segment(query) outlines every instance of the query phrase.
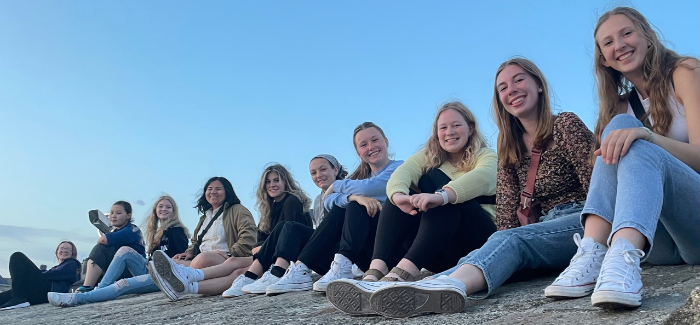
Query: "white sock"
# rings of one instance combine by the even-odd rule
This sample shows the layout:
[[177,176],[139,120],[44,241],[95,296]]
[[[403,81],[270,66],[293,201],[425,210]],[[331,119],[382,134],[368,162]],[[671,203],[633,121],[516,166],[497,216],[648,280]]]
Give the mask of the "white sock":
[[193,282],[196,282],[204,280],[204,275],[202,270],[200,269],[195,269],[193,273]]
[[334,261],[340,264],[342,264],[345,262],[349,263],[347,264],[352,264],[352,263],[348,258],[341,254],[336,253],[334,257]]

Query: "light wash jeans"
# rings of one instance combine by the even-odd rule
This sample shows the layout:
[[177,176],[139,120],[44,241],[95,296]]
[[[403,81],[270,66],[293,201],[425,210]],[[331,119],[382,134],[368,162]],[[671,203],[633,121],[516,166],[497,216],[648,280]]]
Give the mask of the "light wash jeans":
[[571,259],[578,249],[572,237],[577,233],[582,235],[583,231],[580,221],[580,217],[583,206],[583,202],[571,202],[556,206],[540,218],[541,222],[520,227],[499,231],[490,236],[486,243],[480,248],[471,252],[460,260],[457,266],[434,276],[448,275],[455,271],[464,264],[471,264],[482,270],[488,287],[487,292],[480,292],[470,295],[470,298],[483,299],[500,286],[517,271],[527,269],[545,268],[552,269],[565,269],[569,264]]
[[[616,165],[606,165],[599,156],[594,166],[587,201],[582,214],[597,214],[612,224],[612,231],[607,243],[618,229],[629,227],[639,231],[648,239],[646,261],[655,264],[700,264],[700,250],[697,245],[700,241],[700,175],[662,148],[647,141],[638,139],[634,141],[626,155]],[[638,127],[643,125],[632,115],[622,114],[614,117],[602,133],[604,138],[613,130]]]
[[144,274],[126,279],[122,279],[106,287],[100,287],[85,293],[76,293],[77,303],[80,304],[85,304],[106,301],[115,299],[122,295],[131,294],[142,294],[160,291],[159,289],[152,280],[149,274]]
[[102,279],[96,288],[103,288],[113,284],[121,276],[125,269],[128,269],[133,277],[149,273],[146,267],[148,260],[139,254],[132,248],[127,246],[124,246],[118,249],[112,261],[106,271]]

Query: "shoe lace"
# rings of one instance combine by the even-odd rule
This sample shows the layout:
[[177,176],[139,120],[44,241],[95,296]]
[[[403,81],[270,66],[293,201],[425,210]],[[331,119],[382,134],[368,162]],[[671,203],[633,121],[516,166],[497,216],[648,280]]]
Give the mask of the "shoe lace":
[[[624,291],[630,288],[634,279],[634,273],[631,271],[641,272],[641,268],[638,264],[638,262],[645,254],[641,249],[633,249],[631,250],[624,250],[621,252],[609,252],[606,263],[603,263],[601,270],[601,276],[599,279],[599,283],[610,282],[621,285]],[[623,256],[625,263],[621,263],[617,261],[616,256]]]
[[[584,250],[581,244],[582,239],[578,233],[574,235],[574,241],[578,248],[576,254],[572,257],[570,265],[565,269],[555,281],[567,279],[574,279],[579,280],[584,273],[589,272],[590,260],[589,256],[598,254],[594,250],[588,251]],[[592,257],[593,261],[596,257]]]

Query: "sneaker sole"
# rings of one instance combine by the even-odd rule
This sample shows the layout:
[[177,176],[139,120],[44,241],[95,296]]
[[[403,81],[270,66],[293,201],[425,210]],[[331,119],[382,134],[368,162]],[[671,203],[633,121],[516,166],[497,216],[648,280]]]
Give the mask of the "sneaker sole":
[[176,292],[181,293],[185,291],[185,283],[173,272],[169,257],[160,251],[155,251],[152,258],[156,271],[160,276],[164,280],[168,282],[168,283]]
[[381,315],[392,318],[404,318],[426,313],[458,313],[463,311],[465,307],[465,297],[461,294],[454,290],[440,289],[431,290],[415,288],[408,285],[399,285],[391,287],[383,288],[376,291],[370,298],[370,305],[372,309]]
[[3,308],[0,309],[1,310],[9,310],[28,307],[31,305],[27,302],[25,302],[16,305],[10,306]]
[[351,283],[340,281],[335,281],[327,284],[326,296],[330,303],[341,311],[348,314],[355,315],[360,315],[375,314],[374,310],[370,307],[370,298],[373,293],[364,290]]
[[595,287],[595,283],[592,284],[573,287],[559,286],[548,286],[545,290],[545,296],[551,298],[577,298],[584,297],[590,295],[593,291]]
[[151,278],[154,283],[159,289],[162,292],[172,301],[176,301],[180,298],[173,293],[169,290],[165,289],[161,284],[162,279],[159,274],[155,271],[155,267],[153,261],[150,261],[147,268],[151,277]]
[[239,295],[227,295],[224,293],[222,293],[222,297],[225,298],[233,298],[242,296],[246,294],[247,293],[243,293]]
[[312,288],[313,283],[304,283],[302,284],[286,285],[286,287],[277,289],[272,286],[272,285],[267,287],[265,293],[269,296],[271,296],[290,292],[307,291],[311,290]]
[[641,306],[641,293],[627,293],[611,291],[600,291],[592,293],[591,300],[593,306],[608,309],[619,309],[636,308]]

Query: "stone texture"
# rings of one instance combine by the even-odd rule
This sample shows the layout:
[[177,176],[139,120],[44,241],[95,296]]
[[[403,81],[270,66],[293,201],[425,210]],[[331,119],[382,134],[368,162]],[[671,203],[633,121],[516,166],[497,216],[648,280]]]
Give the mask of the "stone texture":
[[273,297],[251,296],[229,299],[217,297],[193,297],[172,303],[161,293],[126,297],[113,301],[70,308],[58,308],[45,304],[12,311],[0,311],[0,324],[221,324],[225,323],[261,325],[274,324],[399,324],[407,323],[420,324],[597,324],[700,324],[698,316],[699,289],[692,290],[700,285],[700,266],[684,266],[646,267],[642,271],[645,290],[642,307],[633,310],[607,311],[592,307],[589,298],[566,300],[554,300],[543,297],[543,290],[555,277],[547,276],[505,285],[486,300],[469,300],[463,313],[448,315],[429,315],[416,317],[406,320],[396,320],[375,316],[350,317],[338,311],[320,294],[310,292],[292,293]]

